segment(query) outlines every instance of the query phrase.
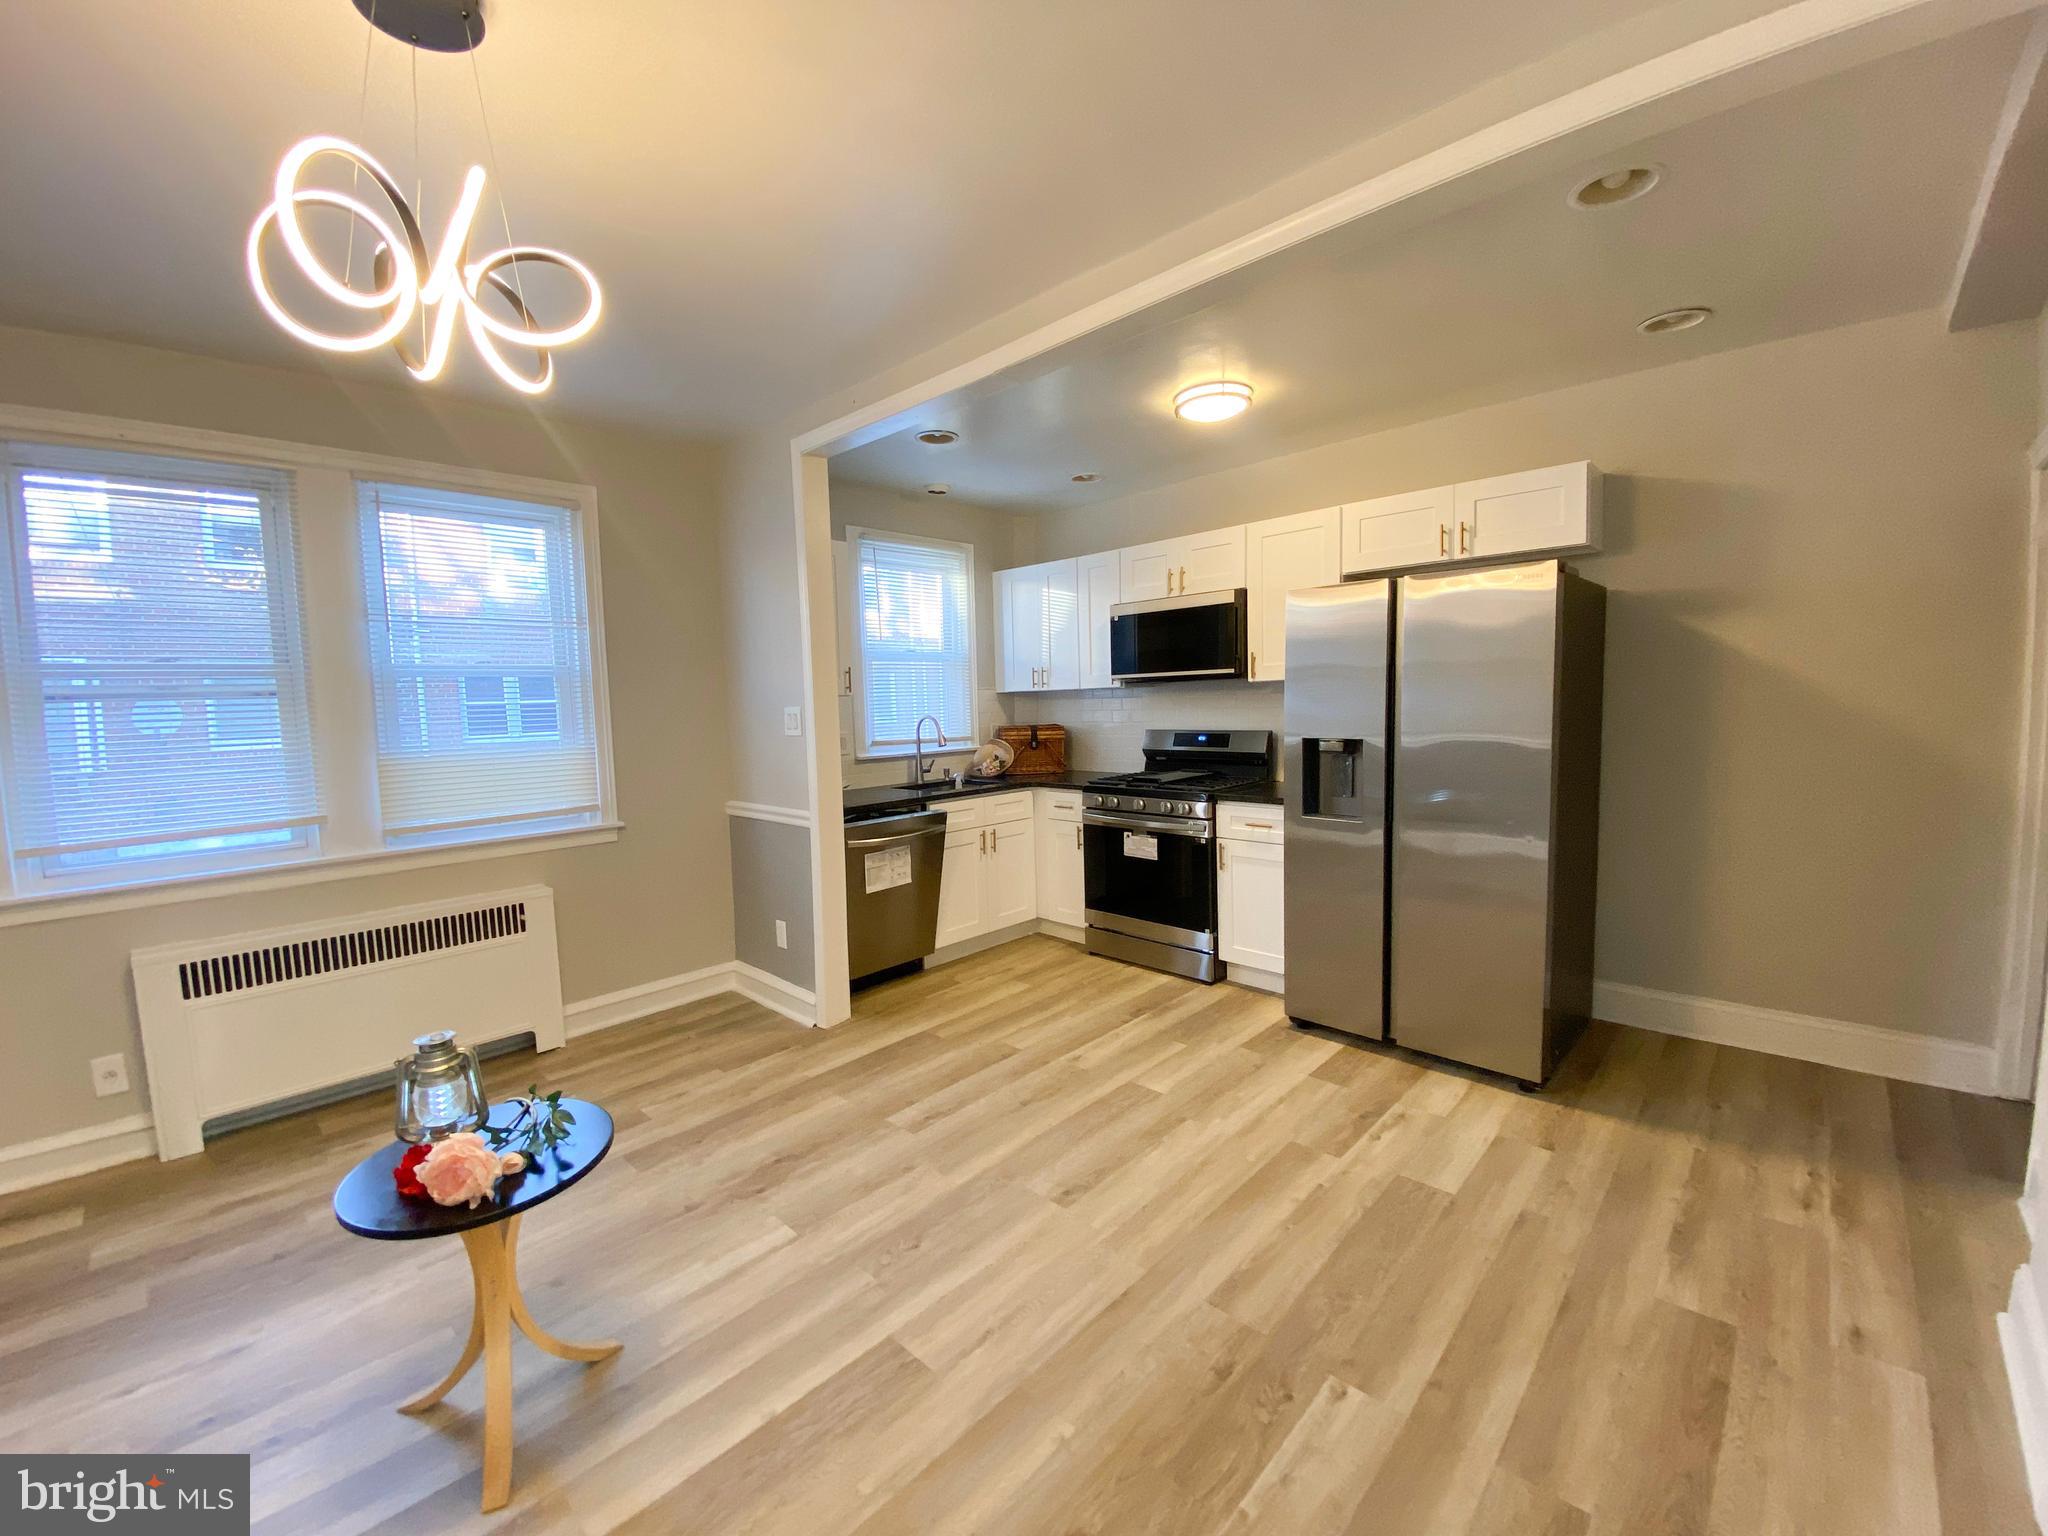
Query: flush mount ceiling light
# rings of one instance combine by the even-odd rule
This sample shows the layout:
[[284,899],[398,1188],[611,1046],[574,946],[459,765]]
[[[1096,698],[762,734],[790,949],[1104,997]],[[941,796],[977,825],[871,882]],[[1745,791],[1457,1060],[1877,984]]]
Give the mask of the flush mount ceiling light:
[[1182,420],[1201,423],[1213,423],[1233,418],[1246,410],[1252,401],[1253,389],[1249,384],[1231,380],[1216,380],[1190,386],[1179,391],[1173,398],[1174,413]]
[[1100,472],[1082,472],[1073,474],[1070,478],[1073,484],[1092,484],[1101,481],[1103,477]]
[[950,494],[951,486],[947,483],[932,483],[924,487],[926,494],[936,496],[944,496]]
[[[384,166],[358,145],[333,135],[313,135],[288,149],[273,178],[272,199],[255,218],[246,243],[246,269],[257,300],[271,319],[296,340],[324,350],[359,353],[391,344],[416,380],[432,381],[444,371],[459,318],[479,355],[505,384],[525,394],[541,394],[553,383],[552,349],[575,342],[595,329],[603,301],[595,275],[581,261],[555,249],[512,243],[501,192],[499,203],[507,244],[475,258],[469,244],[487,180],[482,165],[469,167],[440,242],[430,255],[419,219]],[[474,52],[483,35],[482,0],[353,0],[373,26],[413,47],[415,159],[418,145],[417,50],[469,53],[487,154],[496,165]],[[265,265],[266,236],[274,229],[304,281],[333,304],[377,317],[366,328],[350,332],[321,329],[300,320],[277,294]],[[527,305],[520,268],[529,264],[567,271],[584,290],[583,312],[567,325],[544,327]],[[348,237],[340,272],[314,248],[299,215],[306,206],[338,209],[348,218]],[[349,166],[349,191],[299,183],[322,157]],[[366,228],[367,289],[353,284],[353,260],[358,224]],[[535,371],[523,372],[505,360],[501,343],[537,354]],[[365,176],[388,207],[389,218],[353,194]],[[366,41],[361,108],[366,110],[373,33]],[[513,322],[491,312],[486,299],[501,301]],[[407,334],[417,316],[417,339]]]
[[921,431],[916,434],[917,441],[928,446],[943,446],[958,442],[959,432],[950,429],[936,428]]
[[1575,187],[1568,195],[1567,201],[1572,207],[1588,211],[1609,208],[1643,197],[1659,183],[1664,169],[1659,165],[1647,164],[1616,168]]
[[1713,316],[1713,309],[1702,306],[1687,306],[1660,312],[1641,320],[1635,327],[1640,334],[1651,336],[1685,330],[1701,325]]

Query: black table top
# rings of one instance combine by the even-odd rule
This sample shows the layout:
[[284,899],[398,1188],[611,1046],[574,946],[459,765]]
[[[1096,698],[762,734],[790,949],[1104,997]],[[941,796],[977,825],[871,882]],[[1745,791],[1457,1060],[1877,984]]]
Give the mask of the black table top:
[[[496,1199],[483,1202],[473,1209],[463,1205],[445,1207],[428,1200],[408,1199],[399,1195],[392,1172],[409,1145],[395,1140],[368,1156],[346,1175],[334,1193],[334,1209],[338,1222],[351,1233],[374,1239],[401,1240],[456,1234],[520,1214],[569,1188],[603,1160],[613,1143],[613,1123],[607,1112],[591,1102],[565,1097],[560,1103],[576,1117],[565,1138],[551,1151],[540,1154],[525,1170],[500,1181]],[[506,1125],[517,1110],[508,1101],[492,1104],[489,1123]]]

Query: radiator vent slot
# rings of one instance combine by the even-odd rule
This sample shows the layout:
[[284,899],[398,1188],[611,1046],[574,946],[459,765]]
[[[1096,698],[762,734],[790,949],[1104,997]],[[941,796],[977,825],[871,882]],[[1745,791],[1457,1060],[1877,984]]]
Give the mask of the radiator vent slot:
[[183,1000],[192,1001],[242,992],[522,935],[527,931],[526,903],[521,901],[342,932],[181,962],[177,968]]

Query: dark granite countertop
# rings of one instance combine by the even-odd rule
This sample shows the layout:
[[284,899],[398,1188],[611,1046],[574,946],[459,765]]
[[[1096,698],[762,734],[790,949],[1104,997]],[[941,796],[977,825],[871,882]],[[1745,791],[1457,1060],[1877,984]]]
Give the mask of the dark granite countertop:
[[934,782],[920,788],[908,785],[880,786],[847,789],[843,793],[846,820],[852,821],[905,812],[970,797],[1041,788],[1077,788],[1114,770],[1096,769],[1071,769],[1059,774],[969,781],[958,789],[949,782]]
[[[973,781],[956,790],[950,783],[932,783],[920,789],[907,785],[850,788],[843,792],[845,819],[851,822],[907,812],[963,798],[1041,788],[1083,788],[1089,781],[1119,770],[1099,769],[1070,769],[1060,774]],[[1224,793],[1218,799],[1231,802],[1277,805],[1283,803],[1280,783],[1267,782]]]

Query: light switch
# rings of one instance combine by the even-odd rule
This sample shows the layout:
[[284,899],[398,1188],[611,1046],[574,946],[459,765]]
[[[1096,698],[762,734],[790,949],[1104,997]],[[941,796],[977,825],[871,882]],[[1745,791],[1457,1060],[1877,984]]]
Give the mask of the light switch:
[[784,708],[783,715],[783,727],[785,735],[794,737],[802,735],[802,710],[799,705]]
[[781,949],[787,949],[788,945],[787,925],[785,920],[777,919],[774,926],[777,947]]

